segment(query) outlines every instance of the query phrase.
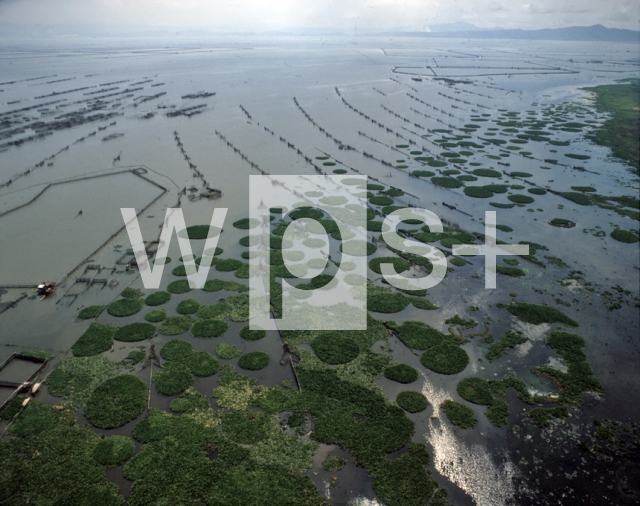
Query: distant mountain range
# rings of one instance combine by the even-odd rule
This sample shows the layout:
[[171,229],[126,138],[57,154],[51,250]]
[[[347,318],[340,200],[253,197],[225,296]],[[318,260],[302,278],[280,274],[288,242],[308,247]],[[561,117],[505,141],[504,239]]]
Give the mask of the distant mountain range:
[[465,38],[482,39],[506,39],[539,40],[592,41],[640,42],[640,31],[636,31],[624,29],[607,28],[599,24],[590,26],[579,26],[551,29],[528,30],[491,28],[485,29],[468,24],[451,24],[447,25],[437,25],[431,28],[431,31],[415,32],[390,32],[383,34],[392,36]]

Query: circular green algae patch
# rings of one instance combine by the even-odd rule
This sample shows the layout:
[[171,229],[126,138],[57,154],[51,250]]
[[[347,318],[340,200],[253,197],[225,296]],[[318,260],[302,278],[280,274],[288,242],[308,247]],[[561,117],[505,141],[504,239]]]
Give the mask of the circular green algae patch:
[[426,350],[420,358],[421,364],[427,368],[439,374],[456,374],[465,369],[469,362],[469,358],[466,352],[457,345],[447,342],[442,342]]
[[136,342],[151,338],[156,333],[156,327],[149,323],[140,322],[142,323],[133,323],[119,328],[115,333],[113,337],[115,340],[125,342]]
[[248,370],[260,370],[268,366],[270,359],[269,355],[267,353],[259,351],[254,352],[250,352],[242,355],[238,361],[238,366],[243,369]]
[[176,335],[181,334],[185,332],[190,328],[192,324],[192,320],[190,315],[185,315],[181,316],[173,316],[169,317],[162,323],[158,329],[158,333],[165,335]]
[[201,338],[213,338],[218,337],[227,332],[229,325],[226,321],[215,318],[209,318],[205,319],[197,319],[191,328],[191,333],[194,337]]
[[186,299],[177,304],[176,310],[179,314],[186,315],[190,315],[196,313],[199,309],[201,305],[197,300],[193,299]]
[[161,305],[171,300],[171,295],[169,292],[160,290],[153,293],[146,297],[144,301],[146,305],[151,306],[156,306]]
[[398,394],[396,398],[396,403],[404,410],[411,413],[416,413],[424,411],[428,407],[429,403],[425,396],[419,392],[409,391],[403,391]]
[[414,368],[406,364],[398,364],[387,367],[384,372],[384,376],[389,379],[393,381],[405,384],[411,383],[417,380],[419,376],[418,371]]
[[88,401],[84,411],[84,415],[92,425],[99,428],[108,429],[120,427],[133,420],[143,413],[146,408],[147,396],[147,385],[140,379],[131,375],[120,375],[106,381],[96,388]]
[[174,281],[170,283],[167,287],[167,292],[174,294],[179,294],[186,293],[191,291],[188,280],[177,280],[179,281]]
[[252,329],[248,326],[244,326],[239,332],[241,337],[246,340],[253,341],[263,339],[266,335],[266,330],[262,329]]
[[630,231],[619,229],[614,229],[610,234],[611,237],[617,241],[625,243],[637,243],[640,239],[637,234]]
[[158,309],[150,311],[146,314],[144,318],[149,322],[156,323],[158,323],[165,320],[166,318],[166,310],[162,309]]
[[111,303],[108,307],[108,313],[114,316],[119,317],[124,317],[129,316],[135,314],[141,310],[143,306],[143,301],[139,299],[135,298],[122,298]]
[[78,319],[86,320],[87,319],[93,319],[98,317],[102,312],[106,306],[98,305],[93,305],[95,306],[90,306],[82,309],[78,314]]

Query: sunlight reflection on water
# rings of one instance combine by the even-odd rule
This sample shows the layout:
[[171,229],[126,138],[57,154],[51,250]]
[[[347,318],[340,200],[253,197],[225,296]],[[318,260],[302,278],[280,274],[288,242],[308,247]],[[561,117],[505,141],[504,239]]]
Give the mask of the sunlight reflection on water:
[[434,417],[438,417],[440,421],[430,420],[430,430],[425,436],[433,448],[433,456],[434,464],[438,472],[445,476],[471,496],[478,506],[505,506],[510,503],[516,492],[512,479],[518,474],[515,465],[504,455],[504,463],[497,465],[485,447],[479,444],[473,444],[469,445],[457,437],[448,421],[444,420],[445,416],[440,409],[440,404],[451,397],[445,390],[435,388],[424,375],[425,379],[422,391],[434,408]]

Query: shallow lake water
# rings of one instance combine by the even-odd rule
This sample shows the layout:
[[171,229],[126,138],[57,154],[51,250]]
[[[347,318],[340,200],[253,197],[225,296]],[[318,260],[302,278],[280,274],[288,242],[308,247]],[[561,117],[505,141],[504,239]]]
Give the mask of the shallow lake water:
[[[457,505],[559,504],[557,497],[547,495],[546,470],[559,476],[573,472],[569,459],[533,471],[520,461],[536,458],[531,444],[511,430],[524,416],[513,412],[508,428],[490,424],[482,406],[471,405],[479,422],[472,430],[452,426],[439,406],[446,398],[461,402],[455,384],[464,377],[500,378],[515,371],[533,391],[550,392],[551,382],[528,371],[531,366],[559,362],[556,354],[543,343],[552,326],[526,326],[495,305],[515,300],[556,305],[581,324],[578,332],[587,342],[585,352],[607,395],[574,409],[567,425],[599,418],[640,420],[640,406],[627,400],[640,384],[638,353],[638,245],[617,242],[608,235],[615,227],[638,231],[637,221],[597,206],[581,206],[554,193],[528,194],[533,185],[567,193],[574,186],[594,186],[600,196],[638,196],[638,179],[607,150],[586,139],[587,127],[577,132],[553,131],[553,139],[571,144],[561,147],[531,140],[513,145],[531,154],[522,156],[486,139],[517,140],[514,133],[490,130],[505,112],[542,119],[552,116],[551,108],[570,102],[574,107],[563,120],[601,125],[608,117],[593,108],[585,88],[639,75],[628,46],[620,43],[519,42],[397,38],[299,38],[275,37],[184,41],[169,48],[159,42],[62,45],[46,51],[37,47],[9,47],[0,52],[1,81],[0,115],[15,132],[0,138],[0,289],[0,303],[20,302],[0,315],[0,362],[16,350],[39,349],[64,357],[90,323],[76,320],[78,308],[111,303],[125,287],[144,288],[138,274],[123,272],[130,246],[119,208],[135,207],[145,241],[157,240],[167,210],[180,202],[187,225],[209,224],[214,207],[229,208],[219,244],[226,258],[238,258],[246,249],[237,242],[249,233],[230,224],[249,215],[249,176],[259,174],[252,162],[271,175],[317,175],[306,156],[330,175],[335,168],[362,174],[406,192],[394,204],[421,207],[436,213],[445,224],[484,235],[484,211],[496,211],[498,224],[512,228],[497,237],[512,244],[527,240],[549,248],[535,253],[545,266],[521,259],[524,280],[499,276],[496,290],[484,289],[484,258],[468,257],[468,265],[454,268],[442,283],[428,291],[427,298],[441,308],[433,312],[409,307],[395,314],[371,313],[376,318],[391,321],[419,320],[447,333],[446,319],[458,314],[487,322],[496,338],[510,328],[522,330],[530,341],[490,364],[475,336],[464,347],[471,360],[465,372],[451,376],[435,374],[421,366],[418,354],[391,335],[392,359],[412,365],[422,373],[416,384],[402,385],[383,378],[376,381],[391,402],[402,390],[422,391],[432,406],[408,417],[415,422],[414,441],[426,443],[432,455],[431,473]],[[530,174],[526,176],[481,177],[467,185],[510,184],[526,187],[508,192],[533,196],[534,203],[509,209],[493,208],[488,202],[509,203],[506,192],[484,200],[433,184],[428,177],[411,177],[412,170],[440,171],[454,167],[425,167],[411,151],[440,159],[449,149],[434,142],[444,136],[461,135],[479,147],[451,149],[472,151],[460,164],[462,175],[479,168]],[[380,504],[365,470],[354,465],[347,451],[321,445],[309,475],[332,504],[369,505]],[[269,387],[294,378],[289,365],[281,366],[282,340],[273,330],[262,341],[242,341],[238,332],[246,323],[232,322],[225,336],[208,340],[178,336],[213,354],[220,341],[247,351],[266,351],[272,359],[267,369],[246,373]],[[329,452],[349,460],[336,487],[329,487],[330,475],[320,465]],[[236,293],[192,291],[172,297],[171,308],[187,298],[211,305]],[[55,296],[44,301],[24,287],[46,280],[59,281]],[[166,289],[181,253],[174,239],[160,287]],[[559,494],[593,488],[575,479],[552,482]],[[606,309],[613,286],[630,291],[619,310]],[[208,396],[217,385],[217,377],[196,379],[194,386]],[[206,186],[223,191],[219,200],[194,199]],[[121,361],[133,347],[117,342],[110,358]],[[582,272],[577,287],[557,284],[573,270]],[[129,485],[117,467],[107,473],[127,493]],[[576,222],[572,229],[554,228],[547,223],[557,217]],[[168,411],[170,398],[154,394],[151,405]],[[211,277],[231,281],[244,281],[212,267]],[[122,326],[122,319],[103,312],[98,321]],[[204,241],[191,241],[196,257],[202,256]],[[566,268],[545,261],[545,255],[561,258]],[[130,435],[134,421],[112,433]],[[184,98],[200,92],[216,92],[212,97]],[[125,322],[143,321],[147,308]],[[79,278],[106,279],[106,284],[91,284]],[[159,346],[171,338],[158,335],[151,341]],[[392,254],[380,244],[374,257]],[[583,161],[564,156],[577,153],[591,157]],[[66,126],[67,117],[84,120]],[[574,444],[566,455],[580,455]],[[544,437],[533,429],[531,441]],[[508,398],[520,410],[520,400]],[[369,270],[371,281],[381,277]]]

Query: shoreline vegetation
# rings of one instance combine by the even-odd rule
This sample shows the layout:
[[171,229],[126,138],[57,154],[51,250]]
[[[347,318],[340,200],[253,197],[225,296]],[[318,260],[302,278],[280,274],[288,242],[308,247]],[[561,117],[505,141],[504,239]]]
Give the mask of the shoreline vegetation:
[[640,145],[638,141],[640,137],[640,79],[621,79],[615,84],[584,88],[582,89],[594,94],[594,106],[600,111],[608,113],[612,116],[606,121],[594,132],[586,136],[596,144],[610,148],[613,156],[625,161],[636,175],[640,175]]

